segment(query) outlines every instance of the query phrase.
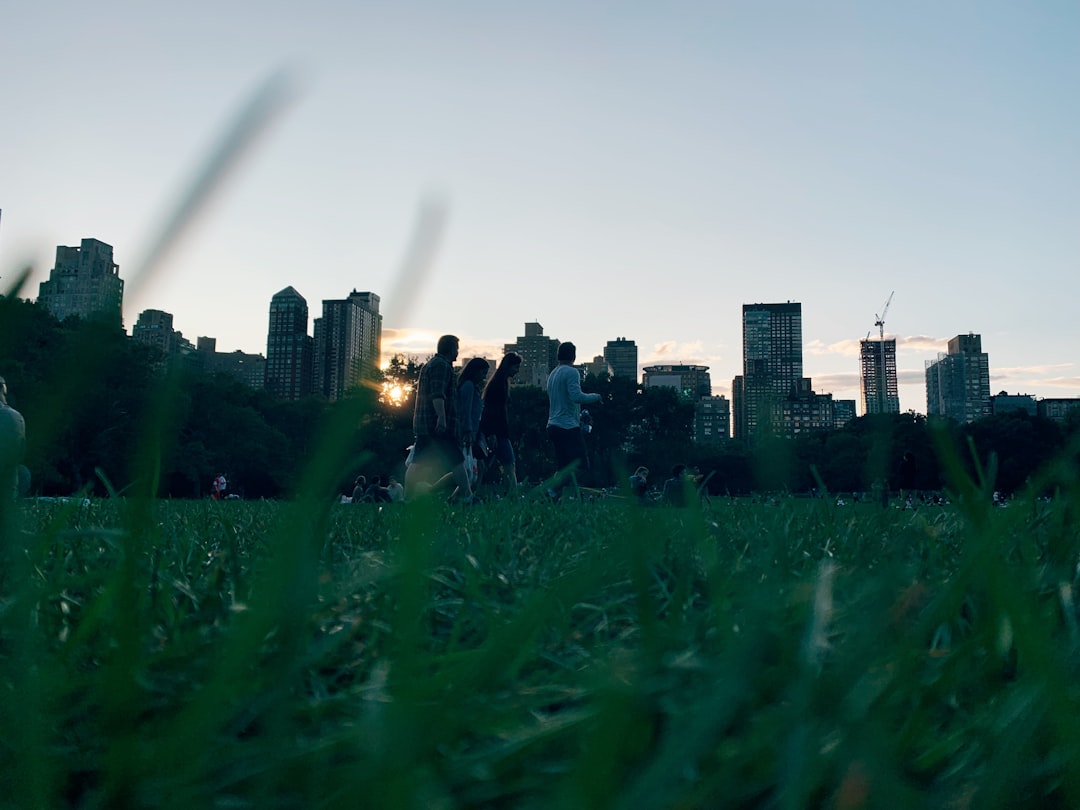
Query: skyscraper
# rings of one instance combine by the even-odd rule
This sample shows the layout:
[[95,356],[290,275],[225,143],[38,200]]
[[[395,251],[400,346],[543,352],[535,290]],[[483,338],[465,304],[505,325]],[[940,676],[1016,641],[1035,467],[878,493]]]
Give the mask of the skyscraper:
[[340,399],[346,391],[372,378],[380,360],[382,317],[379,313],[379,296],[373,293],[353,291],[345,300],[323,300],[323,316],[314,322],[315,364],[315,391],[332,400]]
[[957,336],[948,341],[948,354],[939,354],[937,360],[926,362],[927,415],[947,416],[959,422],[970,422],[991,415],[991,404],[988,355],[981,349],[981,335],[971,333]]
[[314,348],[313,338],[308,335],[308,306],[305,298],[290,285],[274,295],[270,302],[267,347],[265,387],[271,394],[282,399],[297,400],[312,393]]
[[860,387],[864,414],[893,413],[900,413],[898,391],[896,361],[896,339],[860,340],[860,354],[861,364]]
[[541,386],[545,385],[549,373],[558,364],[557,353],[559,344],[558,340],[544,335],[542,325],[537,322],[528,322],[524,324],[525,335],[517,338],[515,343],[503,345],[505,352],[516,352],[522,356],[523,360],[519,373],[511,380],[513,384],[520,384]]
[[94,238],[84,238],[80,247],[57,246],[56,262],[48,280],[39,284],[38,303],[60,320],[74,315],[84,318],[99,317],[117,326],[122,326],[122,308],[124,281],[120,279],[118,265],[113,262],[113,247]]
[[734,438],[746,441],[761,430],[774,430],[774,404],[796,391],[803,372],[801,314],[801,303],[789,302],[768,304],[744,304],[742,308],[743,330],[743,374],[733,379]]
[[155,347],[163,353],[168,354],[173,352],[176,341],[173,326],[173,314],[159,310],[149,309],[140,313],[136,323],[132,329],[132,339],[137,342]]
[[613,377],[623,377],[633,379],[636,383],[638,379],[638,349],[635,342],[624,337],[620,337],[613,340],[609,340],[605,346],[603,355]]

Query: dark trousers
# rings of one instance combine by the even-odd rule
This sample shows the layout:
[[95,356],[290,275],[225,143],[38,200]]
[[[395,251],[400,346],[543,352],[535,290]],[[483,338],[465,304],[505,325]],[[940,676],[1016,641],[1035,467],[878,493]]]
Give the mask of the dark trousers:
[[[577,469],[578,474],[583,471],[588,469],[588,456],[583,434],[580,428],[566,429],[548,425],[547,432],[555,451],[557,466],[560,472],[575,461],[579,462]],[[557,489],[567,482],[564,481]]]

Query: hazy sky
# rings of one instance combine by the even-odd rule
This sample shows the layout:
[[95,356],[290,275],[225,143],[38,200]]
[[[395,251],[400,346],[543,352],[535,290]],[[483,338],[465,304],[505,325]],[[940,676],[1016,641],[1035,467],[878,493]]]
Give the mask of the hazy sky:
[[[167,309],[185,337],[215,336],[219,351],[265,352],[269,298],[290,284],[306,297],[314,319],[325,300],[368,289],[383,296],[384,348],[427,355],[444,331],[462,336],[464,354],[496,356],[534,320],[589,360],[616,336],[636,340],[642,363],[684,362],[709,365],[715,393],[730,395],[731,378],[741,372],[741,304],[795,300],[803,303],[804,371],[819,392],[858,398],[858,345],[894,290],[884,329],[898,339],[902,410],[925,411],[924,367],[956,333],[979,332],[990,359],[992,391],[1080,397],[1080,2],[560,2],[190,2],[175,4],[98,0],[93,3],[0,0],[0,209],[0,290],[29,262],[35,270],[23,297],[34,297],[54,262],[56,248],[91,236],[111,244],[127,286],[124,321],[129,330],[143,308]],[[154,272],[134,279],[155,238],[253,93],[282,70],[292,95]],[[410,248],[418,223],[435,221],[431,240]]]

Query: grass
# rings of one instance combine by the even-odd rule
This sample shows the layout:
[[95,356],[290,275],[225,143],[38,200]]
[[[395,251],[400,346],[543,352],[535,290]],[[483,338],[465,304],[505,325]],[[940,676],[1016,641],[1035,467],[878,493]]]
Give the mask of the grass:
[[704,510],[639,509],[624,502],[571,503],[503,502],[470,507],[185,502],[110,499],[89,504],[24,504],[9,542],[0,629],[4,698],[0,786],[13,807],[540,807],[958,807],[1075,806],[1080,798],[1076,712],[1075,500],[1065,497],[992,510],[981,503],[910,511],[793,500],[771,505],[721,501]]
[[[966,479],[954,449],[942,447],[955,505],[914,511],[833,505],[829,500],[717,501],[705,509],[641,509],[628,502],[498,502],[466,508],[419,502],[399,508],[332,504],[333,484],[362,413],[337,410],[291,502],[184,502],[154,500],[160,458],[175,427],[176,375],[166,376],[148,414],[131,416],[140,439],[132,484],[105,500],[0,505],[0,803],[11,808],[534,808],[967,808],[1080,806],[1077,595],[1077,447],[1031,488],[1058,487],[1052,503],[1022,498],[1005,510],[990,507],[993,463]],[[164,225],[137,275],[144,283],[240,154],[283,103],[285,86],[275,78],[246,107]],[[423,220],[398,280],[400,289],[421,287],[440,220],[436,210]],[[94,346],[73,352],[65,388],[74,396],[92,381]]]

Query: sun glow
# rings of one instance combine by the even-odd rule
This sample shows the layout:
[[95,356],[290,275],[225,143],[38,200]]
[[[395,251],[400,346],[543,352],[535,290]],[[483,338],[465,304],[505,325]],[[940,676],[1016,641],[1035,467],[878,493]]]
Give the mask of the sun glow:
[[382,397],[383,401],[397,407],[402,406],[408,397],[409,387],[395,382],[383,382]]

